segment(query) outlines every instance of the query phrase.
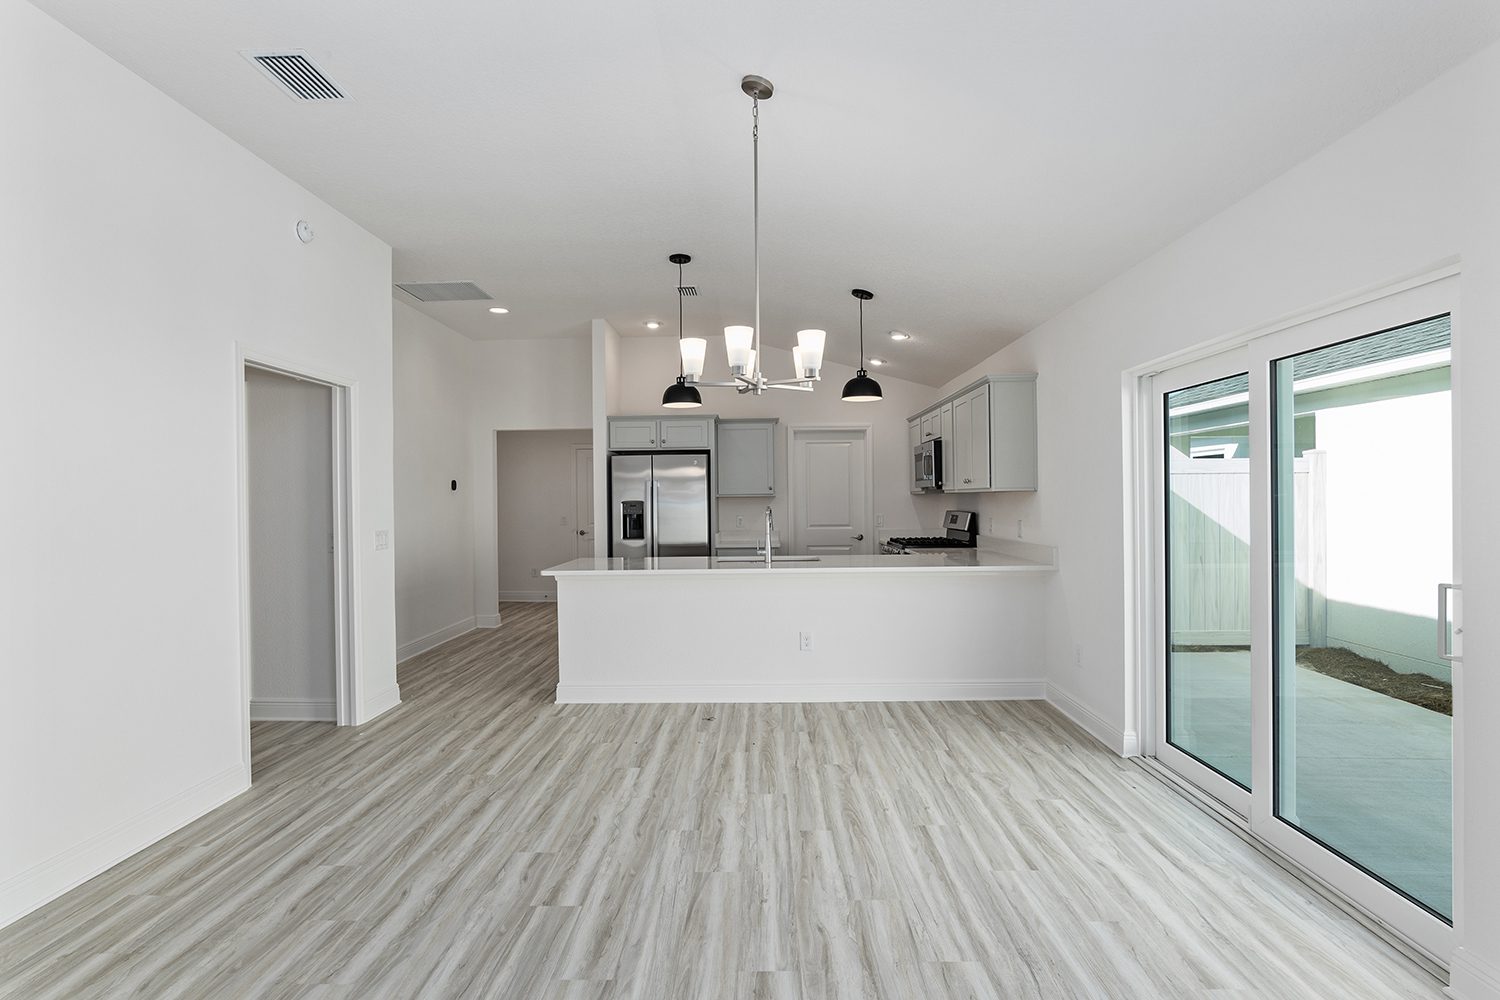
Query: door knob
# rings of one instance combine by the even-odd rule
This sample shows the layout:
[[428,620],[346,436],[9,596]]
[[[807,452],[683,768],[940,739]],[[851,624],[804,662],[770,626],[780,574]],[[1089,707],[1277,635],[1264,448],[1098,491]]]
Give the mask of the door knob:
[[576,533],[580,536],[582,536],[586,534],[586,530],[584,529],[579,529]]
[[865,537],[863,533],[852,536],[852,538],[858,541],[862,541]]

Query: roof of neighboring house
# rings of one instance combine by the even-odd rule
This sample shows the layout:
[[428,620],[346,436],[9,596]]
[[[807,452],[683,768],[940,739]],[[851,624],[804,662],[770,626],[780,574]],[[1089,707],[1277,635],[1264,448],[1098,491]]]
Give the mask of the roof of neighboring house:
[[[1373,335],[1366,336],[1312,352],[1295,360],[1294,378],[1300,380],[1400,358],[1443,350],[1451,345],[1451,319],[1447,314]],[[1180,407],[1248,392],[1249,375],[1239,375],[1196,386],[1188,387],[1171,393],[1171,406]]]

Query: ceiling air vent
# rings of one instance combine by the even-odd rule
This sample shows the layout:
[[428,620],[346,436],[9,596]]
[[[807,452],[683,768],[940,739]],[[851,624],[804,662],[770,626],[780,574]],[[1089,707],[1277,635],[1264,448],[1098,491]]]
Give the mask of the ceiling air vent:
[[396,283],[396,287],[417,299],[424,302],[441,302],[489,300],[493,298],[472,282],[464,281],[449,281],[443,282],[418,283],[414,282]]
[[273,52],[248,52],[242,53],[269,77],[276,82],[295,99],[309,101],[343,100],[346,94],[300,49]]

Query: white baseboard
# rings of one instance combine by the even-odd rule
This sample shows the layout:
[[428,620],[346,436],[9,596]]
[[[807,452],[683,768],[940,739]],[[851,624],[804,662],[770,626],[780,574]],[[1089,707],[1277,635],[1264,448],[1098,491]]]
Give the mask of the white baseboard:
[[1040,680],[1002,680],[998,681],[943,681],[844,683],[603,685],[585,684],[559,684],[556,693],[557,703],[616,704],[653,703],[786,703],[908,701],[1040,700],[1045,696],[1046,684]]
[[366,699],[360,717],[356,720],[356,724],[364,724],[401,704],[399,685],[392,686]]
[[336,702],[331,699],[252,699],[250,706],[250,717],[252,721],[337,721]]
[[555,602],[555,594],[548,591],[500,591],[498,597],[501,602],[541,603]]
[[1056,685],[1049,683],[1046,687],[1046,700],[1068,718],[1113,751],[1123,757],[1138,756],[1140,751],[1138,734],[1135,730],[1122,731],[1092,709]]
[[407,642],[398,647],[398,663],[432,649],[445,642],[463,635],[477,627],[476,617],[469,617],[437,630],[429,634]]
[[478,615],[475,619],[475,628],[496,628],[500,626],[501,622],[500,615],[497,613],[486,615]]
[[1500,967],[1479,957],[1467,948],[1461,947],[1455,950],[1450,966],[1450,977],[1449,994],[1458,1000],[1500,1000]]
[[141,814],[89,838],[42,863],[0,882],[0,927],[4,927],[206,814],[250,787],[249,772],[243,764],[237,765],[172,796]]

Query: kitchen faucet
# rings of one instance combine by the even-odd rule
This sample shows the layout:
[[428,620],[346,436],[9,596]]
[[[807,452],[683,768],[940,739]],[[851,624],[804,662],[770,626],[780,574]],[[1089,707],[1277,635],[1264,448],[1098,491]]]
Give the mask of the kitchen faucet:
[[772,566],[773,560],[772,536],[774,524],[773,509],[769,504],[766,509],[765,563],[768,568]]

